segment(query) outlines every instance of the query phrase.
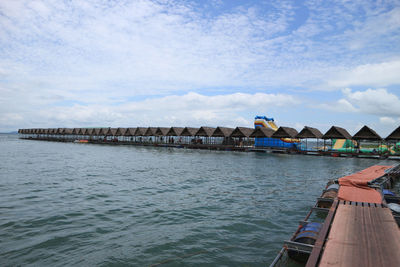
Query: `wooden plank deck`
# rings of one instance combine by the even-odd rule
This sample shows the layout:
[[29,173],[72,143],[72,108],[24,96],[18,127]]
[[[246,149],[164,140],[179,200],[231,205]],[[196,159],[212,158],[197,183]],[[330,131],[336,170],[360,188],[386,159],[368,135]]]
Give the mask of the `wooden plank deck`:
[[375,204],[356,202],[340,201],[333,221],[319,265],[322,266],[400,266],[400,234],[399,229],[389,209],[379,204]]

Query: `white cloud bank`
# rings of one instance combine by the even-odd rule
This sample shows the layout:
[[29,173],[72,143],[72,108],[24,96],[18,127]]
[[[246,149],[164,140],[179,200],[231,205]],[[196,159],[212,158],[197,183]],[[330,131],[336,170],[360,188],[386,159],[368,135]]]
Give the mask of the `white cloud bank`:
[[374,64],[366,64],[358,66],[352,69],[341,73],[337,75],[336,79],[332,80],[328,82],[328,87],[340,88],[352,86],[360,86],[385,87],[389,85],[400,85],[400,59],[392,61]]
[[380,117],[379,120],[381,124],[393,126],[400,121],[400,98],[396,95],[383,88],[379,89],[368,89],[364,91],[353,91],[349,88],[342,90],[342,92],[344,97],[333,103],[325,103],[318,106],[318,107],[335,112],[354,113],[367,114]]
[[[167,124],[193,125],[210,124],[236,125],[249,123],[255,112],[263,112],[262,107],[275,107],[294,98],[287,93],[311,89],[336,89],[357,85],[380,86],[398,85],[400,30],[400,4],[389,1],[340,1],[333,3],[329,1],[261,1],[243,4],[232,1],[227,5],[222,2],[216,7],[231,6],[226,9],[207,9],[195,1],[96,1],[17,0],[13,1],[0,1],[0,130],[12,130],[18,127],[106,125]],[[350,95],[336,103],[345,110],[355,112],[368,111],[353,101]],[[293,114],[295,121],[305,115],[300,111]],[[389,110],[385,110],[382,116],[391,117]],[[320,101],[310,94],[304,98]],[[233,108],[243,105],[243,109]],[[258,97],[264,100],[257,102]]]
[[[74,127],[105,126],[120,127],[127,126],[131,127],[140,126],[200,126],[204,125],[213,126],[227,126],[231,127],[242,126],[252,126],[255,112],[267,112],[274,108],[281,108],[285,106],[295,106],[299,104],[299,100],[290,95],[282,94],[269,94],[261,93],[251,94],[239,93],[224,95],[208,96],[191,92],[181,96],[175,95],[157,98],[147,99],[140,101],[130,102],[116,106],[92,105],[76,105],[65,107],[53,107],[44,109],[27,114],[31,122],[25,127]],[[242,113],[251,114],[250,117],[243,117]]]

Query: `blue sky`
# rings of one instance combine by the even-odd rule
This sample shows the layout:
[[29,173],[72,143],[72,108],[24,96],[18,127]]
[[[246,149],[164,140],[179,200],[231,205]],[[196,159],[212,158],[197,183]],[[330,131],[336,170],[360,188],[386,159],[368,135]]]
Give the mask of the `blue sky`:
[[31,1],[0,1],[0,131],[39,127],[79,127],[108,126],[112,127],[157,126],[252,126],[254,115],[265,115],[275,118],[278,125],[300,128],[306,125],[319,128],[323,133],[332,125],[342,126],[354,133],[366,124],[384,136],[400,125],[400,1],[169,1],[165,0],[115,1]]

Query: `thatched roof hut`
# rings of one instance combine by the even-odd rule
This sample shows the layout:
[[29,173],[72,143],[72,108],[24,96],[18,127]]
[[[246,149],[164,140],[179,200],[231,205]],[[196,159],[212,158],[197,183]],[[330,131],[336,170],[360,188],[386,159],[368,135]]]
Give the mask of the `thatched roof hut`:
[[106,132],[106,136],[115,136],[118,129],[119,128],[108,128],[108,131]]
[[195,136],[196,132],[200,129],[199,128],[187,127],[185,127],[182,132],[181,135],[182,136]]
[[147,128],[143,127],[137,127],[135,132],[135,136],[145,136],[145,131],[146,133]]
[[100,136],[101,134],[100,133],[102,129],[103,128],[94,128],[93,133],[94,136]]
[[62,133],[64,135],[72,135],[73,129],[71,128],[63,128]]
[[84,135],[87,135],[92,136],[94,132],[94,128],[86,128],[84,132]]
[[78,135],[79,134],[80,128],[73,128],[72,133],[74,135]]
[[145,132],[144,136],[156,136],[157,127],[148,127]]
[[107,128],[98,128],[100,129],[98,135],[102,136],[106,136],[108,131],[109,131],[109,127]]
[[181,136],[182,131],[183,133],[184,128],[182,127],[171,127],[168,132],[167,135],[168,136]]
[[281,127],[283,126],[279,127],[277,131],[276,130],[272,136],[272,138],[296,138],[296,136],[298,133],[296,129],[289,127]]
[[124,136],[135,136],[135,131],[136,133],[137,128],[134,128],[130,127],[126,129]]
[[365,125],[354,135],[353,135],[352,139],[357,140],[364,140],[377,141],[381,141],[382,139],[376,132],[367,126]]
[[233,128],[223,127],[217,127],[211,136],[214,137],[229,137],[232,133],[234,130]]
[[259,138],[264,138],[268,137],[268,138],[272,137],[272,136],[275,131],[273,129],[264,127],[257,127],[257,128],[253,130],[253,132],[250,136],[250,137]]
[[296,138],[304,139],[308,138],[321,139],[323,135],[318,129],[312,127],[306,126],[296,135]]
[[166,127],[158,127],[156,131],[156,135],[159,136],[167,136],[168,131],[169,133],[170,128]]
[[115,135],[118,136],[124,136],[127,130],[127,128],[118,128]]
[[202,128],[201,126],[197,132],[196,132],[195,136],[199,136],[208,137],[212,136],[212,135],[216,128],[210,127],[206,127],[202,126]]
[[385,138],[386,141],[399,141],[400,139],[400,126],[394,130],[390,135]]
[[236,127],[233,132],[232,132],[230,136],[233,137],[239,137],[246,138],[250,137],[250,136],[254,131],[254,129],[253,128],[243,127]]
[[343,128],[336,126],[332,126],[322,137],[322,139],[347,139],[351,140],[352,138],[352,137],[348,132],[348,131]]
[[62,134],[64,128],[57,128],[56,134]]

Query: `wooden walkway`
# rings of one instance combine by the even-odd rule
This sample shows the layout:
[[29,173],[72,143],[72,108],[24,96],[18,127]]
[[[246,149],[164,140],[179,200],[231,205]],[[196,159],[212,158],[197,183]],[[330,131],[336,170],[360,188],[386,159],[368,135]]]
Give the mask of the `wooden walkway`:
[[346,201],[340,201],[336,210],[331,210],[333,219],[328,236],[319,236],[317,241],[325,242],[324,248],[322,254],[317,250],[313,250],[309,259],[307,266],[384,266],[400,266],[400,234],[399,229],[390,210],[381,204],[377,204]]

